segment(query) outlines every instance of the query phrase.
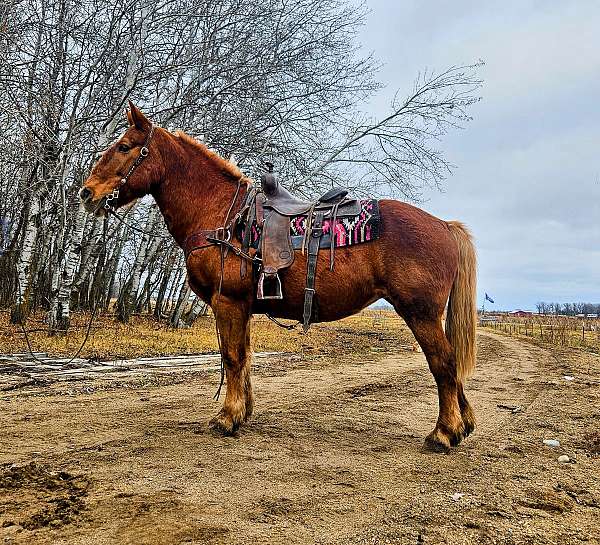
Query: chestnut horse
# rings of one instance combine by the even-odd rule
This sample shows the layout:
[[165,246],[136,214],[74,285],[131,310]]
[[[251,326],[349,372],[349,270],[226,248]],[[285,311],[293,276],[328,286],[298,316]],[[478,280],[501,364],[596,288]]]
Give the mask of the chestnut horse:
[[[436,382],[439,396],[439,415],[435,428],[426,438],[425,445],[433,450],[446,452],[474,430],[475,419],[463,389],[463,381],[472,372],[475,363],[476,291],[476,255],[469,232],[460,222],[440,220],[411,205],[393,200],[380,200],[381,234],[379,239],[364,244],[336,249],[335,273],[329,269],[329,248],[317,263],[316,282],[320,321],[333,321],[352,315],[381,298],[387,300],[408,325],[422,349]],[[153,125],[131,102],[128,117],[130,126],[119,140],[103,153],[79,194],[89,212],[106,213],[105,208],[119,207],[150,193],[160,208],[170,233],[181,247],[190,235],[223,226],[229,213],[239,210],[252,182],[234,165],[183,133],[173,133]],[[226,377],[226,394],[223,407],[210,423],[213,428],[225,434],[232,434],[252,415],[253,397],[250,374],[250,318],[253,313],[267,313],[273,317],[298,320],[302,318],[307,257],[298,252],[292,266],[283,271],[284,300],[257,300],[253,274],[240,275],[240,258],[230,251],[222,262],[221,249],[215,245],[194,250],[187,259],[188,280],[193,291],[213,309],[217,322]],[[447,317],[444,331],[442,319],[447,301]],[[241,243],[233,236],[232,245]]]

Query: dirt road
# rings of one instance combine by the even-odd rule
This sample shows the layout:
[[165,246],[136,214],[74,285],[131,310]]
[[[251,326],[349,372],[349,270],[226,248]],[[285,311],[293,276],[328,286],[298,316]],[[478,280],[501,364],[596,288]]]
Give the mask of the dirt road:
[[[190,373],[170,384],[145,385],[124,381],[108,390],[81,383],[3,392],[0,396],[0,543],[47,544],[280,544],[561,543],[600,543],[600,357],[572,351],[546,350],[524,342],[481,331],[478,369],[466,388],[478,418],[478,430],[448,456],[423,452],[422,440],[433,426],[438,411],[434,384],[422,354],[407,351],[378,359],[300,366],[276,359],[258,362],[254,379],[257,408],[250,424],[235,439],[212,435],[205,424],[220,405],[211,400],[219,377],[215,372]],[[544,446],[543,439],[559,439],[559,448]],[[565,453],[575,462],[562,464],[556,458]]]

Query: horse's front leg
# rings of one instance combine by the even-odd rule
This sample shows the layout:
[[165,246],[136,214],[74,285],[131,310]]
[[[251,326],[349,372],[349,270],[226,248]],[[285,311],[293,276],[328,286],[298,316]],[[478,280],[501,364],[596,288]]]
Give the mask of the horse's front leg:
[[221,343],[221,351],[226,377],[226,395],[223,407],[219,412],[210,422],[210,426],[214,429],[228,435],[234,433],[251,415],[253,408],[253,397],[250,374],[251,359],[250,338],[250,313],[246,302],[233,300],[221,295],[213,306],[216,317]]

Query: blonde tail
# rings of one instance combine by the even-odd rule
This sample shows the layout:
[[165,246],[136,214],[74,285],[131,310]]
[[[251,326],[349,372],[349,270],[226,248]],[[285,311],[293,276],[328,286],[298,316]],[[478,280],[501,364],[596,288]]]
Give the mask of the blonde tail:
[[462,223],[454,221],[448,222],[450,230],[458,246],[458,271],[451,290],[449,299],[445,329],[447,337],[455,352],[458,379],[462,381],[470,376],[474,370],[476,358],[476,343],[475,339],[477,318],[476,299],[476,253],[470,232]]

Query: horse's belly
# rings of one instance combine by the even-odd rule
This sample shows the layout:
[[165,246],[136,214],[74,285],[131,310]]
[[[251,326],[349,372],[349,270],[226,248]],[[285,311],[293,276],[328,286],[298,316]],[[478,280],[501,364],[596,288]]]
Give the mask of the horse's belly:
[[[380,284],[371,258],[377,242],[349,248],[336,248],[334,270],[330,271],[329,250],[321,250],[318,258],[313,306],[313,322],[337,320],[354,314],[387,294]],[[306,257],[297,251],[294,263],[290,268],[280,272],[283,296],[283,300],[254,300],[253,313],[267,313],[275,317],[302,320],[306,280]]]

